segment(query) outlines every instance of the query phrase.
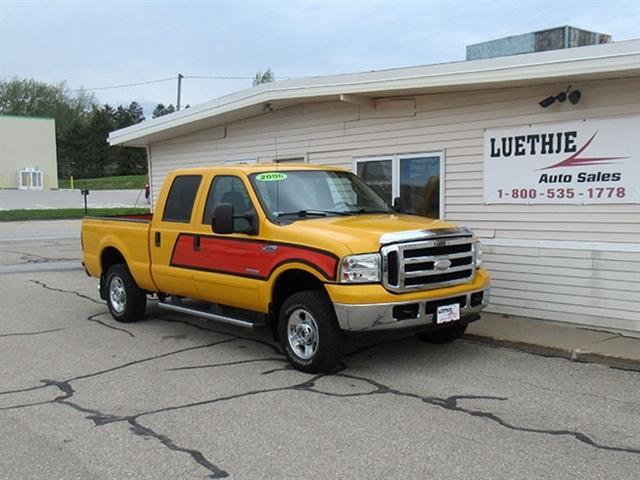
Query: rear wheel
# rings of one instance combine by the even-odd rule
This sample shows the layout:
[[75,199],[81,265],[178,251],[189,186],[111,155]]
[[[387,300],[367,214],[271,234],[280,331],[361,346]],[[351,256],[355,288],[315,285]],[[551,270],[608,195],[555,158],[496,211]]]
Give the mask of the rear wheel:
[[284,303],[280,311],[279,320],[279,335],[281,346],[291,364],[297,369],[309,373],[313,373],[329,371],[335,368],[342,357],[344,342],[343,333],[339,328],[334,309],[332,304],[323,292],[316,290],[294,293]]
[[111,314],[116,321],[128,323],[141,319],[144,315],[146,307],[146,293],[138,287],[125,264],[117,264],[110,267],[107,273],[106,280],[106,300]]
[[416,334],[418,338],[426,342],[434,344],[443,344],[450,343],[460,338],[465,332],[468,324],[458,325],[449,326],[436,330],[432,331],[420,332]]

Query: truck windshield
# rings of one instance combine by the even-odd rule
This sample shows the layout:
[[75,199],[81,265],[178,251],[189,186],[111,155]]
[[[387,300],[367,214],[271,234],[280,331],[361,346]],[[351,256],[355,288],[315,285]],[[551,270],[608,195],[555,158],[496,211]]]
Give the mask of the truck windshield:
[[392,213],[393,211],[386,202],[357,176],[349,172],[316,170],[294,171],[283,170],[260,173],[250,175],[251,182],[268,217],[274,222],[281,223],[303,218],[314,218],[337,215],[355,215],[371,213]]

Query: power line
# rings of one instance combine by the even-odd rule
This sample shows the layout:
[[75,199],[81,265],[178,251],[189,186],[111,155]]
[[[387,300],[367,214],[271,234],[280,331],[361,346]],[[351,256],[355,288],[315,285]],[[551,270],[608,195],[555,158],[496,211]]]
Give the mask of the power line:
[[170,81],[174,81],[177,77],[171,77],[169,78],[159,79],[141,82],[126,84],[107,86],[91,88],[83,88],[70,90],[71,92],[90,91],[113,89],[123,88],[137,86]]
[[184,78],[189,79],[206,79],[229,80],[251,80],[255,78],[253,77],[239,76],[219,76],[201,75],[195,76],[197,75],[190,76],[192,75],[186,75],[188,76],[184,76]]
[[[89,88],[85,88],[71,89],[70,92],[97,91],[133,87],[157,83],[161,83],[171,81],[175,81],[177,77],[168,77],[170,78],[165,78],[133,83]],[[188,75],[182,77],[186,79],[202,79],[225,80],[252,80],[256,77],[248,76],[231,76],[209,75]],[[288,77],[275,77],[276,79],[281,80],[286,79],[305,78],[307,77],[295,76]]]

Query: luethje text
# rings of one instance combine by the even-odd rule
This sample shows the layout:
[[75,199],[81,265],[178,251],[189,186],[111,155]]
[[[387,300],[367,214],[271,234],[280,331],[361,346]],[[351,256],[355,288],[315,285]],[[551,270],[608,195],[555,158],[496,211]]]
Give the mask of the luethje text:
[[510,136],[490,139],[491,151],[491,157],[503,157],[520,156],[542,154],[548,154],[571,153],[576,151],[576,146],[575,141],[577,137],[577,131],[567,131],[563,132]]

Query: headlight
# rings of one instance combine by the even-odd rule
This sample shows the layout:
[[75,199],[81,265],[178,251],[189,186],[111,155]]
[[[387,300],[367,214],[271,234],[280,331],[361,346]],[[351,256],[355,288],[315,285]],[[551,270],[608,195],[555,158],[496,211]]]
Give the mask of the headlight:
[[475,266],[476,268],[480,267],[483,262],[482,255],[483,255],[482,246],[478,238],[474,235],[474,242],[475,258],[476,258],[475,262]]
[[381,258],[379,254],[375,253],[373,254],[352,255],[344,258],[341,263],[340,278],[340,283],[358,283],[379,282],[381,277],[380,269],[381,263]]

